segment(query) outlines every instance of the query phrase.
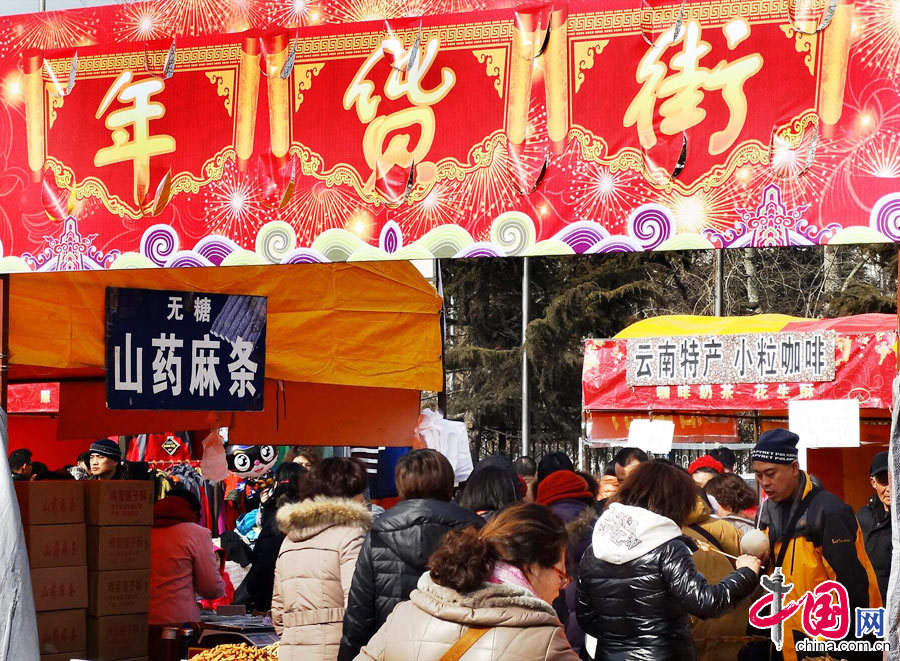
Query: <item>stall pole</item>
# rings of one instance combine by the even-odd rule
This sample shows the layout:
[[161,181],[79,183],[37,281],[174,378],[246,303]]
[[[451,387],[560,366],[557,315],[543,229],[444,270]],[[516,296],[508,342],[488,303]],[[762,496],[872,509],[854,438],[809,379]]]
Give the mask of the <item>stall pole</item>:
[[715,281],[714,304],[714,316],[721,317],[723,313],[723,298],[724,276],[724,256],[722,250],[714,250],[715,268]]
[[521,417],[521,456],[529,456],[528,422],[528,370],[526,342],[527,329],[529,318],[529,258],[524,256],[523,261],[522,296],[522,356],[521,389],[522,406]]
[[434,259],[434,267],[435,287],[442,300],[440,315],[441,341],[441,357],[442,389],[437,395],[437,406],[440,413],[446,418],[448,414],[447,391],[447,377],[445,363],[447,333],[446,316],[447,307],[443,289],[443,285],[441,263],[441,259]]
[[1,274],[0,279],[0,312],[0,409],[7,413],[8,399],[9,349],[9,296],[10,278],[9,274]]

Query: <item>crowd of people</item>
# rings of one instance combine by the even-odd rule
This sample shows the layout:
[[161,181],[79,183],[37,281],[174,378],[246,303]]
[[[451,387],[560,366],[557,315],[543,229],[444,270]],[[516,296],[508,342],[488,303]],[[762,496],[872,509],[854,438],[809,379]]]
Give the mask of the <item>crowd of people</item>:
[[[200,620],[198,597],[214,604],[230,591],[253,612],[269,612],[281,640],[278,658],[290,661],[398,661],[594,659],[598,661],[797,660],[796,644],[805,636],[800,609],[784,623],[784,650],[775,650],[768,631],[754,630],[748,619],[749,604],[762,594],[758,576],[779,567],[795,599],[829,579],[846,587],[850,610],[882,606],[891,562],[890,492],[887,453],[877,454],[869,470],[873,497],[857,514],[799,467],[796,435],[780,428],[762,434],[750,455],[761,497],[735,472],[735,453],[721,447],[683,467],[633,448],[622,448],[601,477],[577,470],[565,453],[549,453],[539,460],[493,456],[480,461],[464,485],[455,485],[452,464],[435,449],[414,450],[398,459],[394,473],[398,501],[386,511],[372,505],[366,496],[371,481],[365,464],[353,458],[320,458],[309,454],[278,466],[271,491],[259,513],[261,528],[251,553],[249,573],[234,593],[208,530],[199,525],[199,504],[191,492],[177,487],[155,505],[150,623],[156,626]],[[124,469],[114,441],[92,443],[84,468],[93,479],[115,479]],[[758,528],[767,536],[768,548],[752,555],[742,551],[741,536]],[[30,457],[12,454],[9,463],[17,479],[29,479]]]

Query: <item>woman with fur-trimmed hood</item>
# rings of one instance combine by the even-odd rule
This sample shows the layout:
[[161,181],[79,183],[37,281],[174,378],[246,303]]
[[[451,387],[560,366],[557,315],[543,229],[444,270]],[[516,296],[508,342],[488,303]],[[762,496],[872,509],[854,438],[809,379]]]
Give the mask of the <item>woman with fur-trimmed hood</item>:
[[281,635],[279,658],[283,661],[331,661],[337,658],[342,632],[342,624],[352,578],[361,546],[373,518],[364,503],[362,493],[366,485],[366,470],[356,459],[330,458],[315,467],[306,481],[300,501],[285,505],[277,511],[277,524],[286,537],[277,556],[272,603],[272,619],[277,632]]

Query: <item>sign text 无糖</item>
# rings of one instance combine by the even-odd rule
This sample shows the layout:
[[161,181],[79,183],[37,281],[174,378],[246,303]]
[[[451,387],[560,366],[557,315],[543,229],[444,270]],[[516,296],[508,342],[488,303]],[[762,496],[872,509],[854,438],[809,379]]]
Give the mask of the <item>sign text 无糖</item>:
[[114,288],[107,288],[106,346],[107,406],[112,409],[179,410],[262,410],[265,372],[266,297],[191,292]]
[[629,386],[744,383],[807,382],[832,381],[835,373],[835,333],[831,331],[819,332],[802,332],[643,338],[628,339],[626,380]]

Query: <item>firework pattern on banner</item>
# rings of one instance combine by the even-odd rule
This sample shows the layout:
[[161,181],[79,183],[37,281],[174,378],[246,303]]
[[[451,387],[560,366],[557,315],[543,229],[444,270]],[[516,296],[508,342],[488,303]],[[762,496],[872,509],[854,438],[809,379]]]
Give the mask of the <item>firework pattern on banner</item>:
[[673,183],[651,185],[641,170],[612,166],[584,157],[585,143],[570,138],[559,153],[549,152],[542,75],[536,76],[528,110],[528,136],[523,152],[514,158],[503,138],[486,142],[484,165],[460,178],[442,179],[416,200],[388,206],[363,199],[348,185],[297,174],[292,195],[282,202],[286,176],[261,163],[245,171],[231,161],[212,182],[177,197],[157,218],[136,220],[116,216],[94,198],[78,199],[68,218],[52,220],[45,211],[41,191],[17,156],[23,153],[24,125],[22,51],[33,49],[71,49],[105,43],[131,44],[216,33],[280,27],[299,31],[330,23],[398,19],[514,7],[509,0],[266,0],[141,0],[116,6],[0,18],[0,260],[0,269],[8,271],[328,261],[362,259],[544,254],[572,254],[655,249],[819,244],[831,242],[900,241],[900,0],[866,0],[856,3],[842,120],[830,134],[772,138],[771,163],[744,163],[723,184],[689,192]]

